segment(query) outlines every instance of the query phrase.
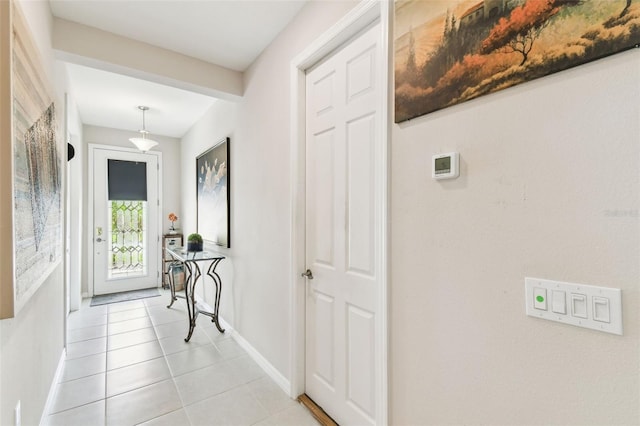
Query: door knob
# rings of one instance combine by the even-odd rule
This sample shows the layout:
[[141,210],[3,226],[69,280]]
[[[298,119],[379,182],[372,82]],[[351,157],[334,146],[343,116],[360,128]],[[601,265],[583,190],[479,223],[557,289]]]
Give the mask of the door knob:
[[311,270],[309,269],[307,269],[306,272],[305,272],[300,275],[309,279],[313,279],[314,278]]
[[101,242],[104,240],[100,237],[98,237],[97,239],[96,237],[96,242]]

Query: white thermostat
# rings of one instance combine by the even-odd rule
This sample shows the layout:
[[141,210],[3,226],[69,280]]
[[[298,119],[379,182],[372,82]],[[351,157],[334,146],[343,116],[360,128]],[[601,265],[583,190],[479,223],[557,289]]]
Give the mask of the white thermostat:
[[435,155],[432,158],[432,177],[436,180],[457,178],[459,175],[459,152],[452,152],[450,153]]

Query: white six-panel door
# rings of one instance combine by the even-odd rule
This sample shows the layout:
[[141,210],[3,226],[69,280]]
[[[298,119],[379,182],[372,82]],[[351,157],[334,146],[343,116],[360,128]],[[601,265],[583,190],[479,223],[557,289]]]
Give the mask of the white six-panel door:
[[382,65],[379,22],[307,72],[306,90],[306,263],[314,277],[306,280],[306,333],[305,392],[341,425],[359,425],[374,424],[376,417],[376,389],[379,382],[381,356],[375,351],[376,345],[379,288],[382,284],[379,251],[381,222],[376,191],[376,144],[381,132],[381,97],[383,89],[379,75]]

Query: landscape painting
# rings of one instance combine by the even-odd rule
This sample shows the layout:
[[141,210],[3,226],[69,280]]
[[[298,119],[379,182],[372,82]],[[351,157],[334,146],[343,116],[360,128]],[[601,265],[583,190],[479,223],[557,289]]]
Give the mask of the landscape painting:
[[401,122],[500,90],[637,46],[640,42],[640,0],[397,0],[395,4],[395,122]]
[[230,204],[229,193],[229,154],[228,150],[230,138],[226,138],[196,158],[197,199],[197,219],[198,231],[204,239],[224,247],[230,247],[229,208]]

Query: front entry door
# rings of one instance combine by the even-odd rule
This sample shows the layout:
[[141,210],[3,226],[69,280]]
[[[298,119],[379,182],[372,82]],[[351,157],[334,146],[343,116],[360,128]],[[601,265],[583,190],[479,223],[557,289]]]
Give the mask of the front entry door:
[[94,204],[93,243],[94,269],[94,294],[104,294],[155,287],[159,283],[158,252],[159,229],[158,166],[158,156],[151,154],[95,148],[93,152],[93,190]]
[[381,99],[383,87],[380,75],[383,65],[380,44],[380,24],[379,22],[306,73],[306,263],[314,278],[306,280],[306,330],[305,393],[340,424],[366,425],[376,423],[376,391],[381,385],[381,356],[375,349],[379,343],[379,289],[383,282],[381,275],[381,198],[376,190],[377,180],[375,165],[379,154],[375,147],[381,139]]

